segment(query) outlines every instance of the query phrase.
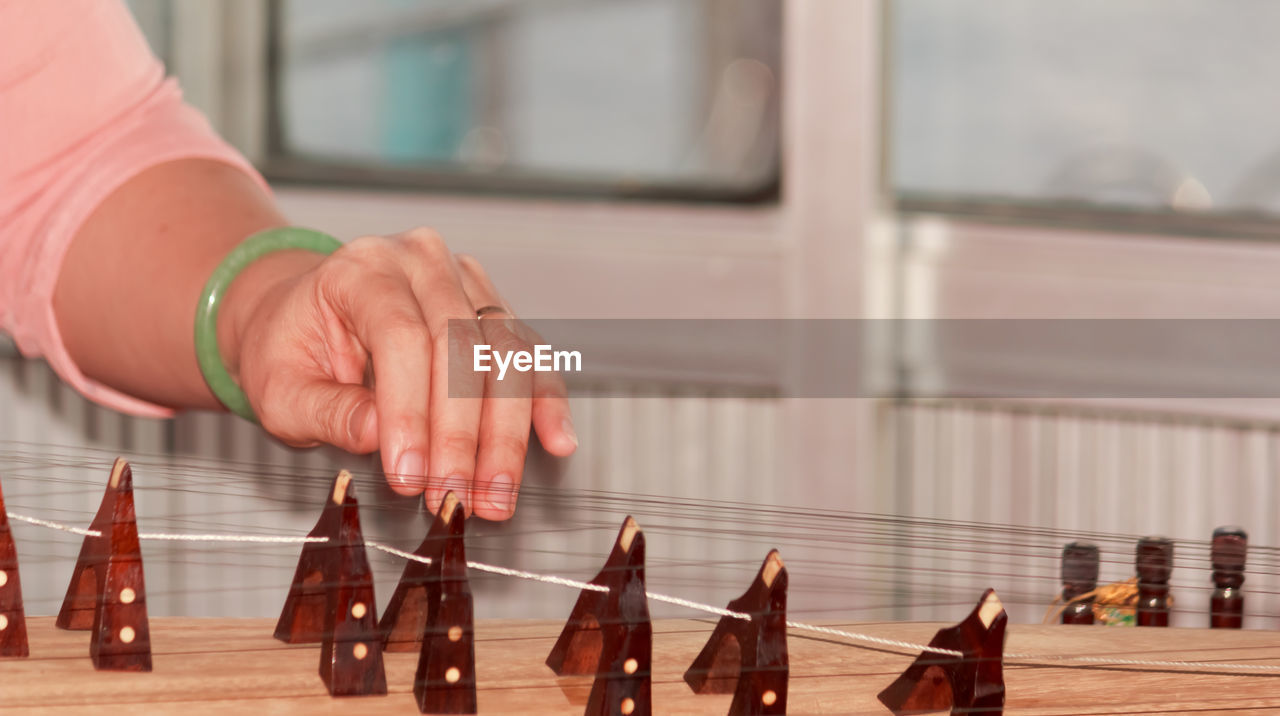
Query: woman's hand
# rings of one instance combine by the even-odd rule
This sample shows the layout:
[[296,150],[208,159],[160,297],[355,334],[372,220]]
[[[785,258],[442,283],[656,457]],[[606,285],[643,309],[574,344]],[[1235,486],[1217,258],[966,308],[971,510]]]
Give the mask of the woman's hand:
[[[476,261],[452,255],[434,232],[419,229],[396,236],[359,238],[328,257],[304,251],[272,252],[249,265],[232,281],[219,310],[218,341],[225,365],[245,391],[264,428],[287,443],[298,446],[328,443],[359,454],[379,449],[391,486],[405,495],[426,492],[427,505],[434,510],[447,490],[455,490],[468,508],[485,518],[504,519],[512,514],[532,423],[545,447],[554,455],[570,455],[576,446],[563,384],[550,373],[512,373],[499,385],[493,375],[459,369],[446,385],[449,345],[462,356],[480,339],[500,350],[523,349],[536,338],[506,313],[488,313],[478,321],[476,309],[505,305]],[[65,256],[55,289],[54,307],[68,354],[87,377],[137,398],[176,408],[220,408],[198,369],[192,335],[197,298],[216,265],[247,235],[288,222],[251,176],[221,162],[190,158],[158,165],[131,178],[104,200],[78,231]]]
[[242,386],[264,428],[290,446],[328,443],[358,454],[381,450],[383,466],[393,490],[408,495],[424,492],[428,509],[436,510],[444,494],[452,489],[470,510],[487,519],[505,519],[513,513],[532,424],[546,450],[558,456],[569,456],[577,446],[563,383],[555,373],[512,373],[503,380],[499,398],[495,375],[463,370],[449,377],[450,352],[470,358],[473,344],[486,343],[500,350],[531,350],[532,332],[516,322],[477,260],[452,254],[435,231],[418,229],[394,236],[359,238],[327,257],[300,251],[272,253],[248,266],[229,288],[219,319],[219,342],[227,368]]

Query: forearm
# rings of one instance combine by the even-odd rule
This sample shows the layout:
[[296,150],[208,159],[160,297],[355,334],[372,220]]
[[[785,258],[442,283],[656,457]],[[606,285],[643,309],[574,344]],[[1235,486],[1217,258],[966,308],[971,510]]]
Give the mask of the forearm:
[[[54,295],[54,309],[66,348],[83,373],[100,382],[136,397],[169,406],[211,408],[220,405],[205,385],[196,362],[193,339],[195,309],[203,285],[216,266],[235,245],[254,232],[285,223],[270,199],[250,177],[231,166],[208,160],[184,160],[159,165],[136,176],[103,202],[77,232],[62,264]],[[238,327],[260,297],[279,278],[312,265],[320,258],[291,251],[253,264],[231,285],[219,321],[219,342],[226,355],[235,355]]]

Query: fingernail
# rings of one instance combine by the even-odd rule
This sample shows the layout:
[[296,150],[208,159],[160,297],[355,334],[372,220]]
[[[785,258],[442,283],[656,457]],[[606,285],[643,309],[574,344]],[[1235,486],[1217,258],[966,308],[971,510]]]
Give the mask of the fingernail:
[[426,470],[424,455],[419,451],[411,449],[402,453],[396,464],[396,474],[392,476],[396,483],[413,492],[421,492],[426,484],[425,476]]
[[572,442],[576,448],[578,445],[578,439],[571,419],[567,417],[562,421],[562,430],[565,434]]
[[373,402],[366,400],[358,405],[351,413],[349,417],[348,432],[352,443],[358,443],[366,431],[368,422],[374,407]]
[[515,494],[513,481],[511,476],[505,473],[493,476],[488,485],[486,503],[490,509],[507,514],[512,512],[514,504]]

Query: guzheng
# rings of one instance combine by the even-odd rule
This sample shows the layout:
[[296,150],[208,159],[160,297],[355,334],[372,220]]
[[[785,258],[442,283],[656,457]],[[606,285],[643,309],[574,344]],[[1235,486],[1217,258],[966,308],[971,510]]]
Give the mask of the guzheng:
[[[595,577],[584,581],[468,560],[466,510],[451,492],[417,548],[409,552],[365,538],[353,478],[346,470],[334,477],[312,531],[291,537],[140,532],[131,465],[118,459],[110,470],[101,504],[88,527],[6,510],[0,502],[0,707],[84,714],[106,706],[151,713],[583,713],[590,714],[711,713],[748,714],[823,713],[1081,714],[1274,712],[1280,705],[1280,634],[1243,630],[1248,535],[1234,526],[1215,531],[1209,544],[1212,592],[1206,630],[1166,628],[1178,598],[1170,584],[1177,544],[1157,536],[1133,542],[1133,580],[1099,585],[1100,563],[1115,556],[1086,541],[1069,542],[1061,551],[1061,585],[1049,625],[1012,624],[996,590],[975,594],[953,623],[825,623],[798,620],[788,613],[788,591],[800,583],[777,548],[762,555],[757,567],[740,570],[741,595],[720,607],[650,590],[646,583],[646,535],[637,519],[624,519]],[[149,540],[257,541],[297,550],[296,569],[277,620],[156,617],[149,615],[143,547]],[[18,550],[10,525],[11,519],[83,537],[57,616],[31,616],[23,604]],[[469,577],[474,571],[543,582],[564,596],[564,621],[478,620]],[[380,616],[368,550],[394,555],[404,563],[398,584]],[[649,604],[657,602],[689,609],[694,618],[652,620]],[[1104,622],[1163,628],[1114,628]]]

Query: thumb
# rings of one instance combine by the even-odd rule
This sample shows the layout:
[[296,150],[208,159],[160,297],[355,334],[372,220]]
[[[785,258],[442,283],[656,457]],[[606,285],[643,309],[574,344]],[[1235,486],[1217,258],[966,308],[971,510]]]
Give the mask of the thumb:
[[288,404],[288,414],[278,415],[270,422],[263,416],[263,427],[287,442],[309,443],[320,442],[332,445],[355,454],[371,453],[378,448],[377,417],[373,391],[361,385],[338,383],[328,379],[318,379],[301,383],[296,387]]

